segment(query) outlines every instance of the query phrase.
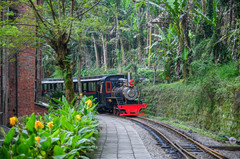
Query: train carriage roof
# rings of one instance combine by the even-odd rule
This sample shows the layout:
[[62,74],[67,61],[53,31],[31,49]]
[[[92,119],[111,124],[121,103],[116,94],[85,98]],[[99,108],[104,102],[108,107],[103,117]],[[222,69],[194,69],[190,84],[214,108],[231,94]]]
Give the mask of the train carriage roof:
[[[122,78],[125,76],[123,75],[103,75],[99,76],[89,76],[81,77],[81,82],[88,82],[103,81],[107,79],[105,78],[113,77]],[[64,80],[63,79],[49,78],[44,78],[41,83],[44,84],[53,84],[64,83]],[[73,78],[73,82],[77,82],[77,78]]]

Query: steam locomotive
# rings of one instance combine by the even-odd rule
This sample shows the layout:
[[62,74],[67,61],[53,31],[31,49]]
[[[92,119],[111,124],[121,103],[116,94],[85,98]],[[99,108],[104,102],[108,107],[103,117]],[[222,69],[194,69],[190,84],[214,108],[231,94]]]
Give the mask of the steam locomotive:
[[[95,100],[98,104],[97,108],[99,112],[111,112],[116,115],[122,116],[137,115],[141,115],[145,114],[144,109],[148,106],[144,102],[143,98],[140,95],[140,93],[134,85],[134,80],[130,80],[130,74],[128,74],[127,77],[124,75],[111,75],[91,76],[83,77],[81,78],[82,88],[83,95],[92,96],[97,99]],[[59,90],[64,90],[64,81],[61,79],[48,79],[50,78],[42,80],[42,88],[43,94],[46,94],[47,92]],[[77,93],[78,87],[77,78],[73,78],[75,92]]]

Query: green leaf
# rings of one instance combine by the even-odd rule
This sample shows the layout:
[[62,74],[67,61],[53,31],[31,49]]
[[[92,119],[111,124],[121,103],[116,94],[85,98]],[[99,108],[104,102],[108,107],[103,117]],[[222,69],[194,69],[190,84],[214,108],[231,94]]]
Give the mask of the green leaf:
[[61,129],[57,129],[51,136],[52,138],[57,137],[59,136],[60,130]]
[[1,126],[1,132],[4,137],[6,134],[3,128]]
[[217,15],[218,17],[217,13],[218,7],[217,9],[218,1],[219,0],[214,0],[213,3],[213,20],[212,20],[214,25],[216,26],[217,22],[217,17],[218,19]]
[[182,53],[182,58],[185,62],[188,58],[189,52],[187,48],[185,46]]
[[53,150],[53,155],[56,156],[65,155],[65,152],[64,151],[60,146],[56,145]]
[[15,134],[15,127],[12,127],[8,133],[5,137],[4,142],[4,144],[8,146],[11,142]]
[[33,112],[31,116],[29,119],[26,124],[26,128],[27,126],[28,131],[33,132],[34,131],[34,127],[36,119],[35,115]]
[[162,6],[157,4],[152,1],[147,1],[147,3],[152,5],[160,9],[161,10],[165,11],[166,9],[162,7]]
[[213,25],[213,21],[206,16],[203,12],[197,9],[194,9],[193,12],[194,12],[202,17],[208,24]]
[[59,128],[61,123],[60,124],[60,120],[59,117],[55,117],[53,120],[54,126],[54,128]]
[[80,140],[78,139],[81,138],[77,135],[73,137],[72,142],[72,147],[75,148],[76,142]]
[[22,136],[25,138],[28,138],[29,135],[26,129],[25,128],[22,132]]
[[173,2],[174,6],[174,10],[177,15],[179,14],[179,10],[180,4],[179,5],[178,0],[176,0]]
[[72,144],[72,138],[74,137],[70,137],[68,141],[65,143],[67,146],[71,146]]
[[31,135],[27,141],[27,143],[30,147],[35,145],[35,135]]
[[51,138],[51,144],[59,140],[59,138]]
[[63,95],[62,100],[64,106],[68,106],[69,105],[67,100]]
[[93,135],[94,131],[92,131],[83,137],[86,139],[87,139],[91,137]]
[[78,131],[78,133],[81,137],[84,133],[89,132],[91,131],[87,128],[89,127],[84,127]]
[[73,156],[78,154],[78,151],[82,148],[77,148],[79,149],[74,149],[69,152],[66,154],[69,159],[70,157],[70,155],[74,155]]
[[66,139],[65,140],[66,132],[62,133],[64,134],[60,134],[60,141],[62,145]]
[[20,144],[17,148],[17,153],[20,154],[27,154],[28,153],[28,149],[29,149],[28,145],[24,143]]
[[49,137],[46,139],[44,139],[40,140],[41,149],[46,150],[50,147],[51,143],[51,138]]
[[85,142],[89,142],[91,140],[87,139],[84,138],[82,139],[78,141],[77,141],[76,145],[79,145]]
[[62,159],[67,155],[60,155],[56,156],[52,156],[55,158],[53,159]]
[[70,123],[68,122],[66,117],[64,115],[61,119],[61,126],[65,129],[69,130],[73,132],[74,130],[74,126]]
[[10,155],[9,156],[9,152],[4,146],[2,147],[0,153],[1,151],[0,156],[0,158],[3,159],[9,159]]

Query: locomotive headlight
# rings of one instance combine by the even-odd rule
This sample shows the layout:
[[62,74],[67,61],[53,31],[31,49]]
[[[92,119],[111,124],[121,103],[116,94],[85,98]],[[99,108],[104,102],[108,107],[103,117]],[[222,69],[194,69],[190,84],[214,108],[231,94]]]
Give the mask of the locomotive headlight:
[[131,90],[129,92],[129,96],[132,97],[133,97],[135,93]]
[[112,99],[108,99],[108,102],[111,103],[112,101]]
[[137,98],[138,94],[137,90],[135,89],[137,88],[131,87],[125,87],[123,91],[123,95],[129,100],[135,100]]

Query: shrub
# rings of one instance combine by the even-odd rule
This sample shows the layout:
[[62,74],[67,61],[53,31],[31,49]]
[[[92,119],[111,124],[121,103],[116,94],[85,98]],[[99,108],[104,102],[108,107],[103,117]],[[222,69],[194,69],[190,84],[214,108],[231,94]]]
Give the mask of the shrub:
[[96,148],[95,142],[96,138],[99,134],[97,128],[98,122],[95,116],[95,110],[96,104],[93,104],[91,98],[84,97],[81,101],[78,106],[73,106],[73,102],[69,105],[65,97],[60,100],[54,99],[59,104],[59,108],[57,109],[50,108],[49,113],[42,116],[37,116],[33,113],[30,117],[26,117],[25,123],[17,123],[16,118],[11,118],[12,123],[13,127],[10,129],[9,133],[4,136],[3,144],[0,148],[0,158],[89,158],[85,156],[90,156]]
[[[181,81],[169,84],[161,84],[153,86],[145,85],[141,88],[148,105],[147,112],[152,115],[170,118],[177,120],[189,122],[194,125],[219,134],[219,135],[234,136],[240,138],[239,131],[240,133],[240,110],[239,106],[240,100],[240,77],[235,63],[231,63],[220,66],[203,66],[198,75],[189,79],[185,82]],[[204,69],[208,67],[211,70]]]

